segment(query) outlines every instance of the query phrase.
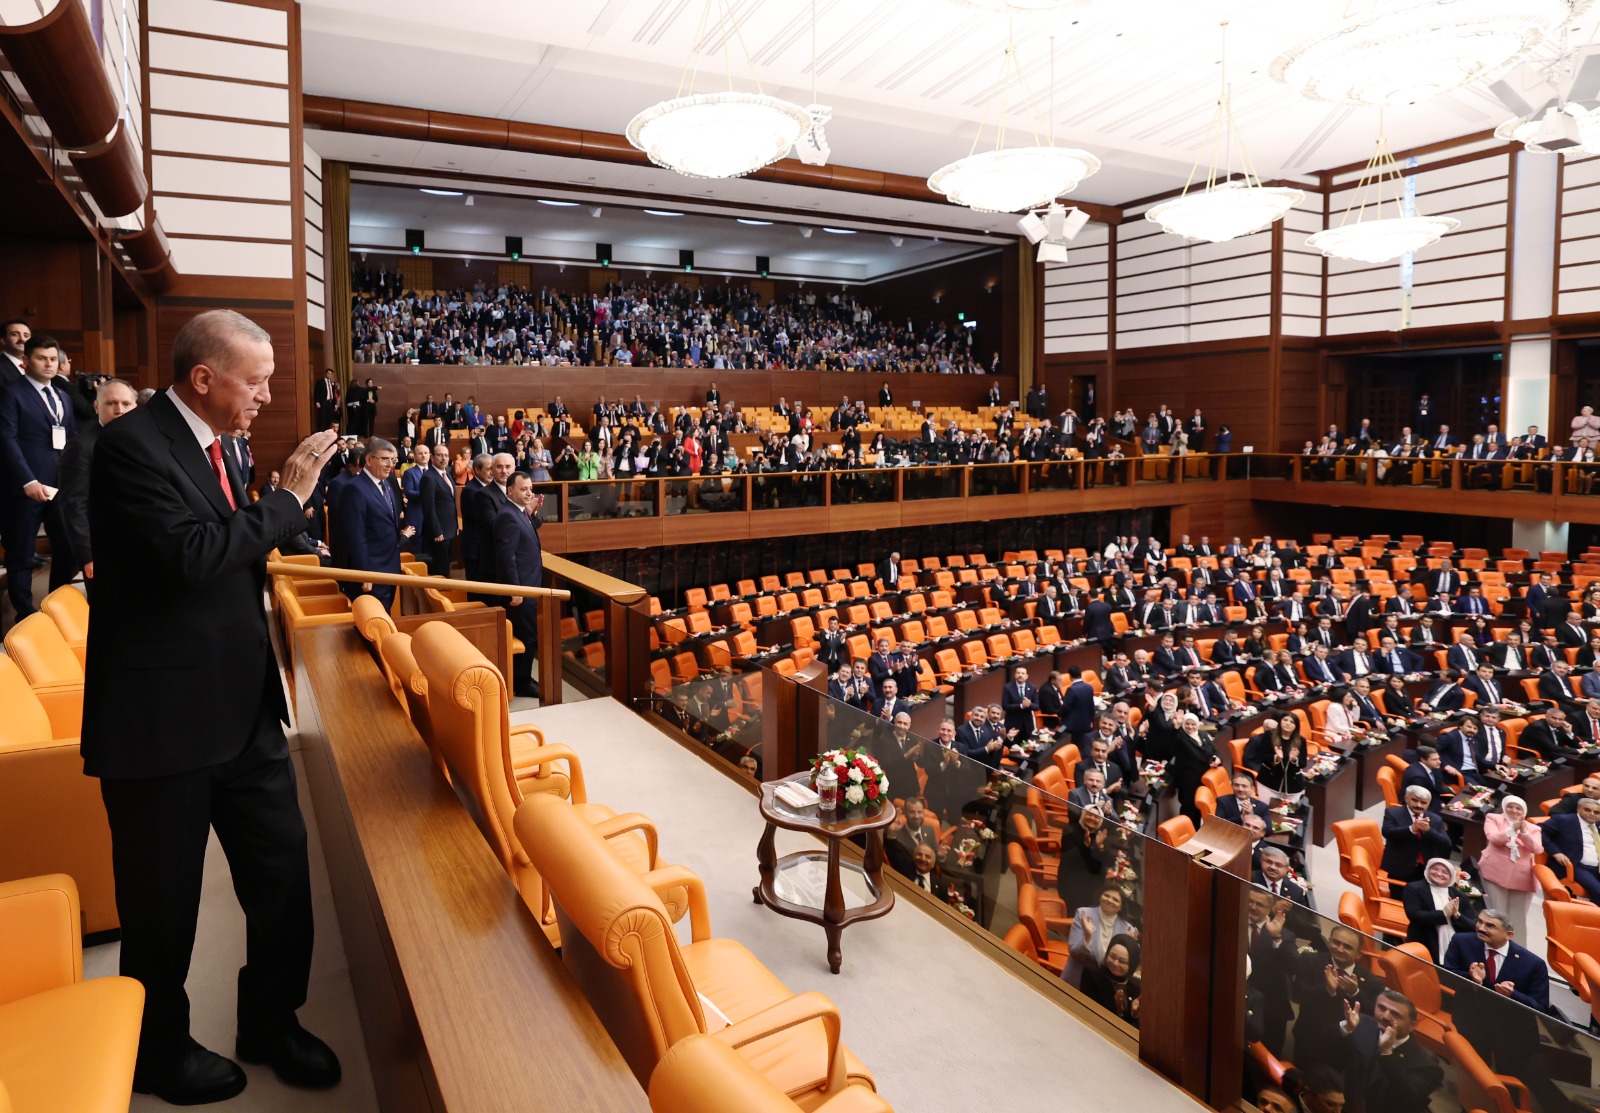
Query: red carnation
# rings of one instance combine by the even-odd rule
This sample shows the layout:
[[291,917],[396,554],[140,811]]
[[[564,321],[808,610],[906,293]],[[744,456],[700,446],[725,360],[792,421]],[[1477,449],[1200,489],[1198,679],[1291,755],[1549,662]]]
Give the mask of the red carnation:
[[866,783],[865,795],[870,799],[876,799],[879,795],[878,784],[874,781],[870,781]]

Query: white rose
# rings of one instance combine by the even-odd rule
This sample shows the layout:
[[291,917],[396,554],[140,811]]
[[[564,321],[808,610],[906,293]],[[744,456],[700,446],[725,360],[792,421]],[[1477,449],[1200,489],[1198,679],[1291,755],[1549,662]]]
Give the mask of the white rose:
[[859,768],[853,766],[848,769],[848,778],[851,782],[856,784],[860,783],[864,780],[864,776],[862,772]]
[[846,802],[851,805],[861,805],[866,799],[864,789],[857,785],[852,785],[845,789],[844,795]]

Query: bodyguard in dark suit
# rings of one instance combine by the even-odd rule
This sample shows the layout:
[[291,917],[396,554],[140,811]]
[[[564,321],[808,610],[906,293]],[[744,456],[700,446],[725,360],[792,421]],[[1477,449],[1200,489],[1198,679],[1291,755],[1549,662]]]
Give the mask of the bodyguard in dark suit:
[[0,388],[0,539],[4,545],[10,598],[19,619],[35,612],[32,571],[37,533],[42,523],[49,538],[53,555],[49,585],[52,590],[69,581],[76,572],[59,506],[45,489],[59,486],[59,460],[68,442],[77,434],[77,424],[69,396],[55,384],[60,352],[57,341],[39,334],[26,342],[26,375]]
[[86,588],[92,597],[93,556],[89,516],[89,496],[92,462],[101,427],[137,407],[137,390],[126,380],[113,378],[102,382],[95,396],[95,420],[82,426],[77,437],[69,442],[59,461],[60,492],[57,499],[74,561],[85,572]]
[[418,490],[426,529],[424,546],[430,574],[437,576],[448,576],[450,567],[452,547],[459,531],[457,515],[456,488],[448,467],[448,457],[443,454],[436,454],[420,479]]
[[[400,570],[400,541],[415,535],[415,526],[403,525],[401,500],[389,478],[398,456],[395,447],[377,437],[367,441],[363,471],[349,480],[342,489],[333,508],[332,556],[335,567],[374,572],[398,574]],[[362,594],[374,595],[387,609],[392,608],[396,591],[392,585],[341,583],[341,590],[352,598]]]
[[[542,587],[542,550],[538,534],[538,513],[543,503],[543,496],[533,496],[531,477],[519,472],[509,477],[506,502],[497,503],[491,530],[496,582],[529,587]],[[536,653],[538,600],[505,598],[504,603],[516,637],[524,644],[525,652],[514,656],[512,663],[513,687],[516,695],[539,698],[539,687],[532,674]]]
[[177,385],[104,429],[94,457],[90,504],[97,591],[88,639],[82,746],[85,774],[99,778],[111,831],[121,939],[120,970],[144,984],[146,998],[133,1088],[179,1104],[220,1101],[239,1093],[247,1081],[237,1065],[192,1041],[185,982],[194,939],[207,841],[213,828],[227,857],[247,927],[247,961],[238,978],[238,1056],[246,1061],[269,1063],[286,1082],[325,1087],[339,1081],[339,1063],[328,1047],[300,1027],[294,1014],[307,998],[313,935],[305,829],[281,721],[287,714],[262,604],[265,554],[306,527],[302,506],[334,441],[331,430],[311,436],[285,461],[282,488],[252,504],[219,449],[218,435],[247,427],[267,400],[274,355],[269,335],[235,313],[212,311],[194,317],[173,340]]

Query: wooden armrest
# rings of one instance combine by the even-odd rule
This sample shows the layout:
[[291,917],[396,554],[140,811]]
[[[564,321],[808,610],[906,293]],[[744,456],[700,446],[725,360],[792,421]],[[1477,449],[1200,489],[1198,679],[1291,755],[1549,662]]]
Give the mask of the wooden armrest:
[[75,882],[64,874],[49,874],[0,884],[0,938],[6,941],[0,952],[0,1005],[82,980],[80,904]]
[[593,829],[603,838],[607,840],[634,832],[641,832],[644,836],[648,853],[647,861],[652,871],[658,866],[658,834],[652,820],[639,812],[617,815],[595,825]]
[[[643,875],[643,880],[665,901],[665,894],[673,889],[682,888],[687,892],[692,942],[701,942],[711,939],[708,904],[703,880],[687,867],[675,864],[656,868]],[[669,906],[667,910],[674,921],[681,918],[682,912]]]
[[578,757],[569,747],[561,744],[544,744],[529,754],[520,755],[518,762],[511,770],[514,778],[557,761],[567,761],[570,786],[570,799],[573,804],[587,803],[584,777]]
[[746,1019],[714,1033],[714,1037],[735,1049],[814,1020],[820,1020],[824,1026],[828,1051],[826,1070],[822,1077],[824,1094],[840,1092],[847,1083],[840,1039],[840,1018],[836,1005],[820,993],[806,992],[774,1005]]

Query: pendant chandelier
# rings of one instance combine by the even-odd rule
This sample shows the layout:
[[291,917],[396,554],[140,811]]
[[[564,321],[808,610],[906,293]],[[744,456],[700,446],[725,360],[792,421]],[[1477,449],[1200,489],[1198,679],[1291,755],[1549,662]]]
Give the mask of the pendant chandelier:
[[[1014,36],[1009,36],[1003,57],[999,87],[986,110],[970,154],[935,171],[928,179],[929,188],[946,196],[948,200],[979,212],[1002,213],[1043,208],[1075,188],[1084,179],[1098,171],[1102,163],[1094,155],[1079,149],[1054,147],[1053,142],[1041,144],[1035,129],[1033,146],[1005,148],[1006,118],[1013,79],[1019,85],[1024,103],[1029,99],[1019,62]],[[996,99],[1000,106],[994,149],[980,152],[976,148]]]
[[[1145,218],[1173,234],[1192,240],[1223,242],[1259,231],[1280,219],[1305,196],[1300,189],[1263,186],[1233,121],[1226,63],[1226,22],[1222,23],[1224,35],[1221,82],[1217,111],[1211,126],[1208,142],[1195,162],[1181,196],[1156,205],[1146,212]],[[1205,151],[1211,153],[1204,188],[1192,192]],[[1236,141],[1241,165],[1240,177],[1233,178],[1231,156]]]
[[[707,0],[676,98],[658,103],[637,114],[625,128],[629,142],[648,156],[653,163],[692,178],[730,178],[749,174],[786,156],[796,142],[820,129],[812,111],[780,98],[764,95],[756,78],[756,93],[735,91],[728,43],[736,37],[753,79],[755,74],[736,24],[726,18],[725,0]],[[717,4],[729,89],[712,93],[693,93],[699,63],[694,49],[705,40],[706,25],[713,1]]]
[[1543,42],[1551,32],[1589,6],[1594,0],[1373,0],[1375,15],[1350,21],[1281,55],[1271,66],[1271,77],[1296,89],[1308,99],[1356,104],[1393,105],[1413,103],[1487,77],[1513,63]]
[[[1338,225],[1312,235],[1305,243],[1328,257],[1369,264],[1386,263],[1436,243],[1442,236],[1459,226],[1460,221],[1450,217],[1431,217],[1405,213],[1400,197],[1403,187],[1402,175],[1390,151],[1380,123],[1380,133],[1375,149],[1356,187],[1356,195]],[[1385,191],[1393,187],[1393,217],[1384,217]]]

